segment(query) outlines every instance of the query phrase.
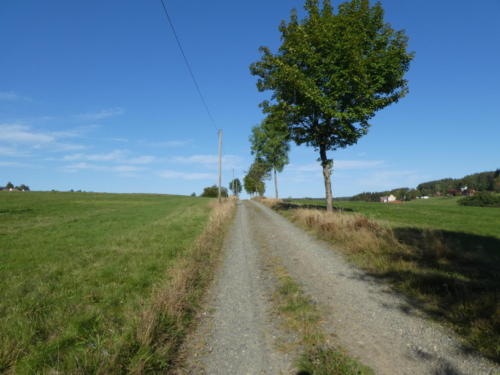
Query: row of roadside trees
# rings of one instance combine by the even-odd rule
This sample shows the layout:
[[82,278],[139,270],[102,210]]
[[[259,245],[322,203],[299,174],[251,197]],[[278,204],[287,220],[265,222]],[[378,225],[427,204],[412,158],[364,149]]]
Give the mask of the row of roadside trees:
[[332,211],[331,175],[335,160],[328,153],[357,143],[358,139],[367,133],[372,119],[376,112],[404,97],[408,92],[407,82],[404,78],[414,54],[407,51],[408,39],[404,32],[395,30],[384,19],[384,12],[379,2],[371,6],[369,0],[352,0],[342,3],[335,11],[329,0],[306,0],[304,6],[306,13],[304,19],[299,19],[297,12],[293,9],[289,22],[282,21],[280,28],[282,44],[274,54],[268,47],[261,47],[262,58],[250,67],[251,73],[258,77],[257,86],[259,91],[271,91],[271,98],[260,103],[265,117],[261,124],[252,129],[251,150],[255,159],[244,179],[245,190],[250,194],[264,194],[264,180],[273,174],[275,186],[275,196],[278,197],[277,173],[282,171],[288,160],[290,142],[313,147],[319,154],[318,160],[323,171],[327,209]]

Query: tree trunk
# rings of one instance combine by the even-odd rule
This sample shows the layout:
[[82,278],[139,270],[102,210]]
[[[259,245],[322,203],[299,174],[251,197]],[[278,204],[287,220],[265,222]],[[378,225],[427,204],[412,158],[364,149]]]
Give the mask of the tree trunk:
[[327,158],[326,150],[326,146],[320,146],[320,156],[321,164],[323,169],[323,173],[325,186],[326,204],[327,212],[333,212],[333,198],[331,186],[331,177],[332,161]]
[[275,195],[276,199],[279,199],[278,194],[277,176],[277,175],[275,167],[274,170],[274,179],[275,191]]

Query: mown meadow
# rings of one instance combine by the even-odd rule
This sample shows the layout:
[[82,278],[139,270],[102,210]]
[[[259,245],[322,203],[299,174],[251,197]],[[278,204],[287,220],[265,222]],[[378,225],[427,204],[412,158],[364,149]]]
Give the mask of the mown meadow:
[[405,295],[412,306],[433,318],[453,328],[463,339],[464,350],[478,350],[490,359],[500,363],[500,208],[490,207],[469,207],[458,205],[455,198],[436,198],[395,204],[342,201],[335,202],[336,211],[330,214],[324,210],[324,203],[319,200],[262,200],[262,202],[275,209],[293,222],[335,245],[334,249],[341,252],[351,261],[376,278],[391,284],[395,290]]
[[[189,305],[184,299],[195,298],[197,294],[175,296],[168,287],[172,275],[176,275],[173,284],[185,283],[176,287],[175,293],[181,294],[200,285],[197,268],[190,264],[193,249],[205,246],[196,241],[211,221],[210,199],[160,195],[35,192],[1,192],[0,200],[0,372],[23,374],[39,373],[70,374],[144,372],[169,368],[173,344],[169,336],[181,336],[183,324],[178,321],[189,320],[189,313],[179,312]],[[164,301],[171,301],[178,309],[167,316],[163,307]],[[217,234],[203,240],[207,247],[218,246]]]

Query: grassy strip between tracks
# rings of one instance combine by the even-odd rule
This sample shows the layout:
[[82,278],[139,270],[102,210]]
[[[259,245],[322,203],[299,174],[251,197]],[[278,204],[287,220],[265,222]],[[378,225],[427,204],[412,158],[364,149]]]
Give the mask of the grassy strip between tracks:
[[233,214],[234,201],[227,201],[222,205],[215,205],[210,199],[160,195],[71,193],[2,192],[0,199],[0,374],[136,374],[165,372],[174,366],[178,348],[192,323],[194,314],[213,271],[213,266],[221,248],[226,225]]
[[363,268],[368,274],[388,282],[398,291],[408,296],[415,307],[433,318],[450,326],[463,338],[465,346],[479,351],[493,361],[500,362],[500,240],[494,237],[481,236],[458,232],[408,227],[394,227],[371,220],[362,215],[348,212],[338,212],[328,213],[324,210],[287,207],[280,210],[282,202],[265,198],[261,202],[275,209],[293,222],[323,239],[338,245],[334,248],[345,254],[350,261]]
[[298,344],[303,351],[297,361],[298,374],[321,375],[372,375],[373,371],[350,357],[337,345],[329,340],[323,333],[321,325],[321,313],[310,299],[302,290],[301,286],[290,277],[285,268],[275,260],[273,266],[278,283],[275,299],[280,313],[284,320],[286,328],[298,333]]

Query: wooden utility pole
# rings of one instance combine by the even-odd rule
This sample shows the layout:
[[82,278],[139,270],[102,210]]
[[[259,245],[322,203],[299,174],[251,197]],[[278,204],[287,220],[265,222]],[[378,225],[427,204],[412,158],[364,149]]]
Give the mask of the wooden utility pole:
[[220,204],[221,202],[221,188],[222,170],[221,172],[222,164],[222,129],[218,130],[218,181],[218,200]]

